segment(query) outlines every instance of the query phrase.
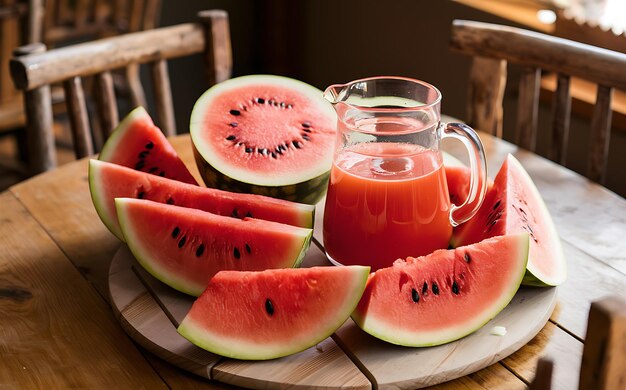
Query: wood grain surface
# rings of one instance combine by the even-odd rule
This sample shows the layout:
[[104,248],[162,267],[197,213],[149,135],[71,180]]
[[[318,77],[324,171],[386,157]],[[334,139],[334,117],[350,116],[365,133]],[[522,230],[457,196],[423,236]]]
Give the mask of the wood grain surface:
[[[2,221],[1,229],[0,288],[12,291],[12,285],[37,294],[22,304],[13,298],[0,297],[1,349],[8,352],[9,363],[0,365],[0,383],[20,387],[51,382],[59,387],[98,387],[111,386],[108,371],[98,364],[115,367],[122,375],[116,376],[116,387],[139,387],[138,380],[147,387],[192,388],[229,388],[224,385],[187,373],[135,346],[115,322],[113,311],[107,307],[107,282],[110,263],[120,244],[99,220],[91,204],[87,180],[87,160],[83,159],[19,184],[1,195],[0,206]],[[439,386],[446,389],[510,389],[523,388],[532,381],[538,356],[549,356],[555,360],[554,388],[566,388],[575,383],[580,366],[581,351],[590,303],[608,294],[626,295],[626,242],[623,238],[626,224],[626,200],[553,162],[482,133],[490,174],[494,176],[507,153],[513,153],[521,162],[536,184],[552,216],[562,241],[569,268],[569,278],[558,290],[558,302],[550,321],[542,331],[525,346],[500,363]],[[188,135],[172,138],[172,143],[194,175],[198,179]],[[36,360],[39,371],[24,373],[18,363],[28,355]],[[69,375],[56,357],[62,355],[67,361],[85,369]],[[30,303],[38,300],[56,309],[41,317],[30,311],[49,310]],[[445,148],[457,156],[464,156],[462,146],[448,143]],[[41,334],[32,333],[39,321],[54,325]],[[37,346],[50,344],[62,350],[51,355],[48,349],[44,352]],[[84,345],[93,345],[96,358],[85,356]],[[242,366],[224,364],[228,371],[242,372]],[[15,336],[30,331],[31,339]],[[87,369],[104,374],[86,376]],[[87,381],[76,386],[75,376]],[[78,345],[71,340],[86,340],[85,344]]]
[[165,388],[164,384],[119,326],[105,303],[81,276],[68,260],[66,256],[45,231],[12,194],[6,192],[0,195],[0,208],[2,219],[0,226],[0,245],[2,252],[0,271],[0,349],[2,353],[2,363],[0,367],[0,386],[11,388],[65,388],[69,386],[77,388],[140,388]]

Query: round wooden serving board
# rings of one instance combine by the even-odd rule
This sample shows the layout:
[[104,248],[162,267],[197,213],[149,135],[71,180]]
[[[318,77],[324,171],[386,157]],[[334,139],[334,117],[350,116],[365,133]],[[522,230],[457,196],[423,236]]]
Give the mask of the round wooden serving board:
[[[118,251],[112,262],[109,274],[109,283],[112,307],[126,332],[143,347],[172,364],[207,378],[234,385],[257,388],[294,387],[369,389],[373,387],[416,388],[432,385],[470,374],[499,361],[523,346],[538,333],[550,317],[556,302],[556,288],[540,288],[522,287],[505,309],[478,331],[458,341],[436,347],[422,348],[401,347],[378,340],[361,331],[350,319],[331,337],[316,346],[297,354],[274,360],[256,362],[227,359],[203,350],[193,345],[177,333],[176,329],[195,299],[178,292],[161,283],[144,271],[124,244]],[[325,255],[316,245],[312,245],[304,261],[304,266],[328,265]],[[489,334],[494,326],[504,326],[508,332],[503,337]]]

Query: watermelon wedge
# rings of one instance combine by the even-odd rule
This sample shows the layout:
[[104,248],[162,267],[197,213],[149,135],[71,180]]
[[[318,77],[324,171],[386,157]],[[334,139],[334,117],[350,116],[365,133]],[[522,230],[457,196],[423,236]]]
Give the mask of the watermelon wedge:
[[473,245],[449,250],[438,250],[427,256],[396,261],[393,266],[379,270],[371,274],[362,298],[352,316],[356,324],[369,334],[391,343],[406,346],[433,346],[453,341],[472,333],[498,314],[511,300],[517,291],[523,278],[528,257],[529,239],[527,233],[515,235],[495,237]]
[[272,359],[302,351],[324,340],[343,324],[357,304],[365,286],[370,267],[356,266],[341,267],[319,267],[296,269],[269,270],[262,272],[238,272],[224,271],[219,273],[211,280],[203,294],[196,300],[191,309],[178,328],[178,332],[197,346],[220,355],[238,359],[259,360]]
[[98,214],[108,229],[120,239],[124,240],[117,218],[114,199],[123,197],[144,199],[207,211],[215,214],[240,218],[249,217],[283,223],[312,229],[315,207],[311,205],[300,204],[258,195],[246,194],[238,194],[185,183],[157,176],[118,165],[92,159],[89,163],[89,181],[91,197]]
[[199,210],[170,205],[144,200],[117,197],[115,201],[121,230],[131,251],[140,264],[156,278],[179,291],[196,296],[201,294],[211,277],[221,270],[240,270],[253,271],[277,268],[298,267],[311,242],[312,230],[273,222],[249,218],[239,219],[217,215]]
[[248,75],[227,80],[208,89],[195,103],[190,120],[190,130],[197,166],[207,186],[236,192],[253,193],[314,205],[325,193],[332,161],[336,133],[337,117],[330,103],[324,99],[320,90],[303,82],[285,77],[269,75]]
[[509,154],[496,176],[493,187],[488,191],[485,200],[476,215],[469,221],[455,228],[451,242],[454,247],[468,245],[478,242],[490,237],[527,232],[530,236],[530,251],[527,272],[523,284],[542,286],[557,286],[566,280],[566,263],[563,253],[560,240],[550,215],[539,193],[532,180],[517,159]]
[[197,182],[183,163],[174,149],[159,128],[155,126],[150,116],[143,107],[137,107],[122,120],[105,143],[99,156],[100,160],[124,166],[156,175],[192,184],[197,184]]

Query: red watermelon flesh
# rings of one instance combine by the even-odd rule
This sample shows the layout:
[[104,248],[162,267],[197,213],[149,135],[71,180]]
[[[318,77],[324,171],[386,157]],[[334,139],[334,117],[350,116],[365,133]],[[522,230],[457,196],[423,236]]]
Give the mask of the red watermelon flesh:
[[[469,192],[471,172],[469,167],[462,165],[445,165],[445,171],[449,195],[451,203],[458,206],[462,204],[467,198]],[[489,179],[487,181],[487,192],[493,185],[493,181]]]
[[469,168],[465,166],[450,166],[446,165],[445,168],[446,177],[450,202],[458,206],[464,202],[469,192],[471,172]]
[[352,316],[353,320],[366,332],[390,343],[407,346],[433,346],[453,341],[474,332],[499,313],[512,299],[518,289],[524,275],[528,254],[529,239],[527,233],[493,238],[473,245],[449,250],[438,250],[427,256],[396,261],[393,266],[379,270],[371,275],[362,298]]
[[117,218],[114,199],[123,197],[145,199],[163,203],[198,209],[216,214],[238,218],[251,217],[308,228],[313,227],[313,218],[315,207],[311,205],[300,204],[258,195],[246,194],[238,194],[185,183],[149,174],[118,165],[96,160],[91,160],[89,166],[89,178],[91,197],[100,218],[110,231],[120,239],[124,240]]
[[196,345],[217,354],[239,359],[263,360],[289,355],[306,349],[324,340],[343,324],[358,303],[366,283],[370,267],[356,266],[339,267],[319,267],[296,269],[270,270],[262,272],[220,272],[212,279],[204,292],[196,301],[178,329],[179,333]]
[[152,275],[166,284],[182,292],[196,296],[201,294],[211,277],[221,270],[239,270],[254,271],[275,268],[295,267],[299,265],[310,243],[312,230],[273,222],[247,218],[242,220],[213,214],[199,210],[170,205],[144,200],[117,197],[115,201],[121,229],[130,250],[141,265]]
[[183,182],[198,185],[196,181],[179,157],[175,150],[158,127],[155,126],[149,115],[143,107],[137,107],[126,116],[107,140],[99,156],[100,160],[128,167],[137,170]]
[[553,286],[561,284],[566,279],[566,263],[558,235],[549,213],[541,197],[532,180],[519,162],[512,155],[508,155],[497,175],[493,186],[488,192],[485,200],[477,214],[468,222],[455,228],[451,242],[453,246],[462,246],[479,242],[489,237],[526,232],[530,235],[530,251],[528,263],[528,271],[523,284],[544,286],[548,285]]

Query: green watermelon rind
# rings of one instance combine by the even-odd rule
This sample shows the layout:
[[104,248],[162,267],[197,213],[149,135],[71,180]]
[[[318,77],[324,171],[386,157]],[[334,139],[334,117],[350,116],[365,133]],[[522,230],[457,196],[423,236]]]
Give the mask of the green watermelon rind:
[[[143,268],[154,277],[160,281],[176,290],[192,296],[199,296],[204,290],[206,286],[202,285],[194,285],[183,278],[179,277],[161,269],[153,259],[153,257],[142,248],[141,241],[135,234],[131,228],[124,209],[129,199],[135,200],[131,198],[116,198],[115,201],[119,224],[127,245],[134,257]],[[283,268],[297,268],[301,265],[312,238],[313,231],[310,229],[299,228],[300,231],[308,231],[307,235],[301,236],[302,243],[297,254],[293,256],[293,260],[286,260],[283,265]]]
[[110,232],[123,242],[125,242],[125,239],[117,220],[114,220],[110,213],[108,213],[104,206],[106,202],[102,195],[103,191],[101,189],[102,184],[98,180],[97,168],[98,170],[97,160],[92,159],[89,164],[88,175],[90,194],[94,207],[101,220]]
[[524,278],[529,251],[529,235],[526,233],[518,234],[519,248],[517,255],[519,266],[514,269],[520,270],[511,279],[508,290],[502,292],[500,300],[491,307],[487,314],[476,318],[475,322],[461,326],[457,326],[458,331],[451,330],[446,334],[436,337],[429,336],[420,338],[416,337],[415,333],[407,332],[406,335],[402,335],[402,330],[385,324],[376,320],[373,315],[368,315],[367,322],[364,322],[364,318],[356,311],[352,314],[352,318],[357,325],[365,332],[379,339],[392,344],[410,347],[430,347],[444,344],[458,340],[476,331],[481,328],[500,313],[511,301],[519,289]]
[[544,287],[547,286],[557,286],[563,283],[567,277],[567,263],[564,254],[559,236],[551,216],[543,199],[533,181],[521,164],[513,155],[509,155],[509,163],[513,163],[516,167],[517,171],[525,178],[527,190],[531,192],[533,196],[537,201],[540,213],[542,224],[546,227],[549,232],[549,236],[553,238],[552,246],[556,248],[555,252],[558,258],[549,260],[557,267],[563,272],[557,272],[553,277],[543,274],[533,267],[533,263],[528,262],[527,271],[522,284],[532,286]]
[[294,173],[282,175],[253,174],[244,169],[232,166],[228,166],[218,159],[210,144],[204,142],[201,134],[205,129],[203,116],[205,109],[218,94],[231,88],[244,87],[253,83],[261,83],[279,85],[292,89],[296,89],[317,103],[316,108],[330,116],[337,116],[330,103],[322,98],[323,92],[304,82],[286,77],[271,75],[248,75],[225,81],[210,88],[198,99],[192,111],[190,122],[190,132],[197,166],[207,186],[239,192],[245,192],[276,197],[292,201],[311,204],[317,203],[325,194],[332,161],[332,151],[328,151],[323,159],[311,165],[311,169],[306,172],[300,172],[299,176]]
[[[315,334],[307,334],[305,339],[298,343],[289,342],[281,345],[277,343],[273,346],[250,343],[243,343],[233,338],[228,338],[223,335],[215,335],[208,338],[209,333],[191,320],[186,318],[182,321],[177,330],[180,334],[195,345],[208,351],[225,357],[244,360],[266,360],[278,358],[294,354],[314,346],[329,337],[344,324],[356,307],[365,288],[370,269],[370,267],[360,266],[350,266],[349,268],[354,269],[354,275],[351,279],[353,287],[345,289],[350,293],[344,300],[344,306],[338,309],[335,317],[329,320],[328,316],[317,320],[322,321],[328,321],[328,325]],[[350,279],[345,282],[349,283]]]
[[121,121],[105,143],[99,155],[98,160],[109,161],[118,147],[121,140],[124,136],[129,126],[139,120],[143,120],[153,124],[152,119],[144,107],[139,106],[134,109]]

